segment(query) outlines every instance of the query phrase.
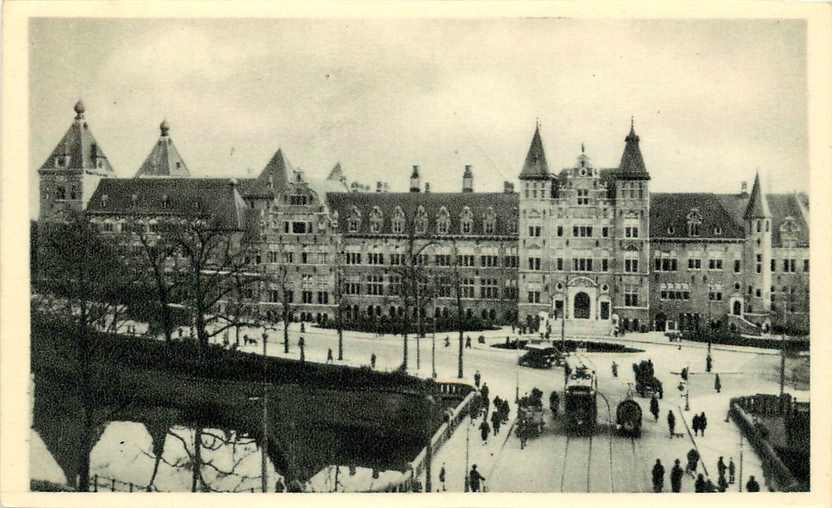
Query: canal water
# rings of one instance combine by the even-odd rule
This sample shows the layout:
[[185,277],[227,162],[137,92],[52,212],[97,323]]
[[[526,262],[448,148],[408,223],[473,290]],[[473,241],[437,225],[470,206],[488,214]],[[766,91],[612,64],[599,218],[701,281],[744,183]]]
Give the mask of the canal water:
[[[262,400],[253,400],[230,414],[190,414],[181,408],[123,403],[96,407],[93,445],[90,457],[92,482],[97,478],[98,490],[185,492],[193,491],[248,492],[261,490]],[[379,490],[407,475],[407,464],[416,457],[425,443],[411,437],[342,425],[322,424],[306,421],[296,423],[281,416],[290,397],[303,398],[303,393],[296,390],[291,393],[276,393],[270,398],[269,441],[266,465],[270,491],[274,491],[277,478],[299,482],[305,491],[319,492]],[[30,448],[30,478],[76,487],[81,458],[79,444],[84,419],[76,384],[41,374],[33,377],[32,425]],[[304,400],[295,400],[297,407],[303,407]]]

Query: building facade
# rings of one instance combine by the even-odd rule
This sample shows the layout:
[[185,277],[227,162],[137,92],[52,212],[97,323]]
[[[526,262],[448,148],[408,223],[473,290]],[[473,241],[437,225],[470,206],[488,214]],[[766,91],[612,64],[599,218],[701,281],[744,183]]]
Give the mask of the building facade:
[[[369,186],[349,181],[339,162],[324,180],[316,180],[292,165],[280,148],[256,178],[194,178],[173,142],[167,121],[160,124],[160,136],[133,178],[118,178],[87,125],[83,104],[79,100],[70,129],[40,168],[40,221],[60,220],[66,210],[87,210],[105,231],[119,232],[128,224],[151,231],[159,222],[196,211],[221,218],[230,227],[255,230],[257,254],[250,256],[251,270],[267,280],[244,295],[253,309],[276,321],[282,319],[284,303],[289,305],[292,319],[324,322],[334,318],[339,304],[350,320],[419,318],[450,318],[456,314],[456,290],[462,295],[464,316],[495,324],[543,322],[554,330],[563,325],[571,333],[610,334],[616,327],[629,330],[695,328],[724,319],[736,330],[766,330],[775,322],[809,323],[809,203],[806,194],[765,194],[757,176],[749,193],[744,187],[736,194],[649,192],[651,178],[633,125],[626,137],[619,166],[597,168],[582,146],[573,167],[550,171],[539,125],[535,131],[519,176],[518,193],[508,181],[501,192],[474,192],[474,169],[467,165],[462,171],[460,192],[435,193],[421,180],[418,165],[410,172],[410,193],[391,193],[382,181],[372,193]],[[432,297],[405,310],[402,289],[403,261],[413,260],[432,283],[423,290]]]

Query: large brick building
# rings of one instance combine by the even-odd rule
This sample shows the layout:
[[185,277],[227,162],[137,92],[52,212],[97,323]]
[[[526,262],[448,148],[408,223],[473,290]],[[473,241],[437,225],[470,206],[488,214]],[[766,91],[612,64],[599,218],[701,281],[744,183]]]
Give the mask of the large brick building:
[[616,167],[596,168],[582,147],[574,166],[554,172],[549,169],[540,128],[536,128],[519,176],[519,193],[508,181],[501,192],[474,192],[474,170],[464,167],[460,193],[434,193],[421,181],[417,165],[412,168],[409,193],[388,193],[386,183],[378,182],[375,193],[357,182],[349,182],[338,163],[324,180],[315,180],[291,164],[279,149],[257,178],[194,178],[172,140],[168,123],[160,124],[160,136],[133,178],[117,178],[87,124],[80,100],[70,129],[40,169],[40,221],[60,220],[66,210],[87,210],[106,232],[125,233],[139,226],[152,233],[160,222],[196,212],[218,217],[223,226],[241,231],[254,227],[258,254],[251,257],[252,269],[269,279],[245,295],[253,308],[275,320],[280,320],[284,301],[289,302],[294,319],[325,321],[333,318],[339,302],[350,319],[399,319],[405,315],[401,294],[402,262],[409,255],[429,277],[435,297],[417,306],[409,305],[412,319],[421,305],[425,317],[449,317],[455,314],[455,292],[459,286],[465,315],[496,323],[526,322],[539,318],[557,330],[564,315],[568,332],[608,334],[616,326],[630,330],[698,327],[717,319],[727,319],[732,326],[768,328],[774,320],[808,321],[809,289],[808,198],[805,194],[765,194],[757,176],[751,190],[733,194],[649,192],[650,176],[633,126],[626,138],[620,163]]

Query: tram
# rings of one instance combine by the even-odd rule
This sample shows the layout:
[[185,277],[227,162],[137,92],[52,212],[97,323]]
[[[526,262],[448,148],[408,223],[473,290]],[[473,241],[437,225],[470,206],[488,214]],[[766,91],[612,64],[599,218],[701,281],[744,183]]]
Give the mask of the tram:
[[595,372],[578,360],[571,359],[567,363],[565,370],[564,401],[564,412],[565,424],[567,431],[577,433],[593,433],[597,420],[597,380]]

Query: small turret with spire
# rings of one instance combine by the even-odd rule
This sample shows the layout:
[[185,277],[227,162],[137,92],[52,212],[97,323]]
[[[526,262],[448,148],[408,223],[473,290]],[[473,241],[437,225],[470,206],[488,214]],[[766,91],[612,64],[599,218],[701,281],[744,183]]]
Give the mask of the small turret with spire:
[[135,175],[137,177],[189,177],[190,175],[187,166],[178,151],[170,136],[170,124],[165,118],[159,125],[160,135],[158,140]]
[[549,179],[550,173],[540,132],[540,123],[538,119],[536,124],[536,128],[525,159],[523,167],[519,176],[520,180]]
[[625,139],[625,145],[618,171],[618,177],[626,179],[650,179],[639,147],[640,138],[636,133],[634,129],[634,117],[631,117],[631,128]]

